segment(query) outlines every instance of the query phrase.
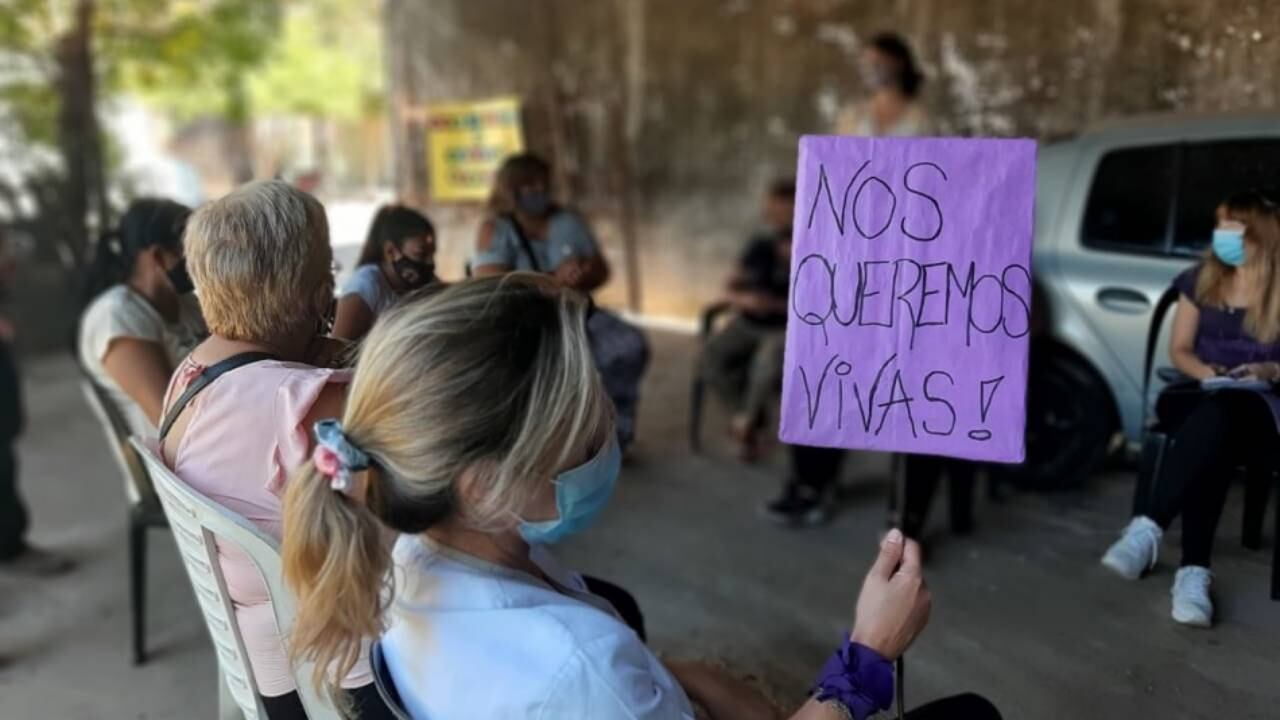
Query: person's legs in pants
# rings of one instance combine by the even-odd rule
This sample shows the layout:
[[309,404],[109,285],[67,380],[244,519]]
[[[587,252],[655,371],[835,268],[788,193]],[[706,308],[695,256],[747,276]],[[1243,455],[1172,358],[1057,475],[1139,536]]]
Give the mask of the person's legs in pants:
[[26,551],[25,535],[29,524],[29,515],[17,488],[17,457],[10,438],[0,439],[0,562],[15,558]]
[[901,460],[903,464],[903,503],[901,529],[905,535],[913,539],[919,540],[925,524],[931,504],[945,466],[944,458],[922,455],[904,455]]
[[1159,430],[1166,438],[1159,458],[1149,458],[1150,468],[1145,463],[1139,469],[1140,477],[1134,488],[1133,515],[1152,517],[1155,491],[1164,481],[1163,475],[1170,461],[1170,451],[1174,444],[1174,439],[1178,431],[1206,399],[1210,396],[1197,388],[1187,388],[1177,387],[1163,392],[1157,400],[1156,415],[1159,420]]
[[375,684],[371,683],[358,688],[350,689],[345,691],[351,702],[352,712],[350,716],[354,720],[395,720],[395,716],[383,700]]
[[69,558],[33,547],[26,542],[26,534],[29,527],[29,514],[18,489],[17,462],[16,452],[10,441],[2,441],[0,445],[0,570],[36,577],[56,576],[73,568],[73,563]]
[[648,365],[650,354],[647,338],[641,330],[610,312],[597,309],[588,316],[587,327],[592,354],[606,392],[615,405],[618,441],[624,452],[635,438],[640,386]]
[[775,398],[779,392],[782,378],[785,340],[785,331],[779,330],[759,330],[759,341],[752,354],[748,371],[745,394],[741,411],[756,425],[761,425],[767,417]]
[[1265,453],[1273,452],[1280,443],[1270,411],[1262,400],[1250,393],[1221,393],[1219,404],[1223,429],[1220,451],[1214,462],[1190,480],[1190,484],[1185,490],[1182,512],[1182,566],[1210,567],[1214,538],[1237,467],[1266,461]]
[[28,511],[18,491],[17,460],[15,444],[23,430],[24,416],[20,381],[13,352],[8,343],[0,336],[0,561],[12,560],[27,552],[25,537],[29,524]]
[[307,715],[297,692],[295,691],[284,695],[273,697],[260,696],[269,720],[308,720]]
[[927,704],[905,713],[905,717],[911,720],[1001,720],[1001,716],[997,708],[984,697],[971,693],[967,693],[938,700]]
[[743,409],[748,376],[751,360],[760,342],[760,337],[745,319],[737,316],[719,332],[708,339],[702,353],[701,362],[701,377],[722,402],[729,406],[736,414]]
[[826,521],[830,496],[838,479],[845,454],[845,450],[794,445],[790,448],[792,459],[792,475],[785,484],[781,495],[764,506],[763,512],[770,520],[789,525],[813,525]]
[[1175,388],[1163,392],[1157,402],[1157,415],[1167,436],[1158,466],[1147,478],[1140,477],[1135,485],[1132,519],[1118,540],[1109,547],[1101,563],[1125,579],[1136,580],[1155,566],[1163,533],[1184,509],[1189,490],[1197,479],[1213,472],[1227,436],[1228,410],[1222,393],[1207,393],[1196,388]]
[[1232,420],[1233,401],[1223,392],[1202,396],[1171,436],[1159,476],[1156,481],[1147,515],[1163,529],[1167,529],[1176,517],[1182,513],[1192,489],[1197,482],[1227,484],[1227,479],[1219,476],[1218,471],[1230,434],[1243,428]]
[[1118,540],[1109,547],[1102,559],[1102,564],[1125,579],[1136,580],[1156,565],[1163,533],[1183,510],[1190,492],[1197,482],[1226,482],[1216,470],[1229,434],[1230,410],[1223,393],[1183,392],[1165,392],[1159,400],[1156,408],[1161,421],[1170,432],[1159,468],[1152,478],[1152,487],[1145,491],[1141,482],[1136,484],[1134,506],[1138,510]]
[[838,479],[846,451],[841,449],[791,445],[794,477],[794,484],[809,489],[814,495],[824,497],[829,494]]
[[952,534],[963,535],[970,533],[973,527],[973,497],[976,480],[977,464],[968,461],[952,459],[947,463],[948,483],[949,517]]
[[[381,697],[374,682],[357,688],[343,690],[350,702],[351,712],[349,717],[359,720],[394,720],[394,716]],[[267,714],[267,720],[309,720],[298,693],[295,691],[281,696],[271,697],[260,696]]]

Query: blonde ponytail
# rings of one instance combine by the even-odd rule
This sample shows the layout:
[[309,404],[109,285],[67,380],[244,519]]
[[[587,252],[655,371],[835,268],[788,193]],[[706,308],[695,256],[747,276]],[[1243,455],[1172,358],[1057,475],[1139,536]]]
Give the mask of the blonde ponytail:
[[[588,300],[541,275],[517,273],[503,277],[472,280],[430,295],[416,294],[382,315],[362,344],[341,423],[341,432],[369,461],[361,502],[330,488],[330,480],[309,462],[292,478],[284,499],[284,573],[299,602],[290,647],[293,657],[316,662],[316,685],[333,688],[359,658],[365,640],[379,637],[389,594],[390,553],[382,528],[416,535],[448,519],[491,533],[514,528],[518,512],[572,459],[593,456],[615,432],[611,404],[594,367],[585,328]],[[454,484],[464,475],[475,479],[464,498]]]
[[386,596],[383,588],[389,580],[390,551],[381,524],[362,504],[330,487],[330,480],[309,461],[291,479],[284,498],[282,558],[285,578],[297,600],[296,616],[288,644],[293,659],[315,662],[314,684],[318,687],[330,687],[331,699],[339,710],[344,709],[347,701],[339,690],[341,681],[361,658],[365,639],[380,635]]

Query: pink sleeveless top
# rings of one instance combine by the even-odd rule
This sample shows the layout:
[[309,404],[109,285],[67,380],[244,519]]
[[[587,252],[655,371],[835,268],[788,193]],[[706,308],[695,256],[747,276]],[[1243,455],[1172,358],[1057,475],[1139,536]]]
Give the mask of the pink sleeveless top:
[[[297,363],[265,361],[241,367],[218,378],[191,401],[186,428],[174,458],[164,458],[178,477],[193,488],[255,524],[259,529],[279,540],[282,532],[282,496],[289,477],[310,455],[313,440],[303,422],[327,383],[350,383],[352,371],[323,369]],[[296,690],[263,580],[252,561],[235,547],[219,545],[220,562],[235,609],[243,639],[260,693],[268,697],[280,696]],[[204,368],[187,357],[175,371],[165,402],[166,408]],[[342,684],[346,688],[359,687],[373,682],[366,658],[362,658]]]

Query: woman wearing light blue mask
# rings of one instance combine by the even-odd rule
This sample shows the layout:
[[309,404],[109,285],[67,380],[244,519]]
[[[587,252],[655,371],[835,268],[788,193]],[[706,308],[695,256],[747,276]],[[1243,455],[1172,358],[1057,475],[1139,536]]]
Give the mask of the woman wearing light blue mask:
[[[470,267],[476,277],[500,276],[515,271],[547,273],[564,285],[588,296],[604,286],[612,272],[588,222],[580,213],[554,202],[551,166],[546,160],[530,152],[506,157],[495,178],[489,204],[490,216],[481,225]],[[648,365],[650,353],[647,339],[641,330],[614,313],[596,307],[588,316],[587,329],[592,354],[616,413],[617,438],[625,450],[635,436],[641,382]]]
[[1280,428],[1280,398],[1275,389],[1280,376],[1280,208],[1271,197],[1256,191],[1232,196],[1219,207],[1210,247],[1201,263],[1178,276],[1173,283],[1182,293],[1176,308],[1170,346],[1170,360],[1188,379],[1164,388],[1157,403],[1156,414],[1170,441],[1153,480],[1153,492],[1137,494],[1134,505],[1136,513],[1120,539],[1105,554],[1102,563],[1127,579],[1136,579],[1155,566],[1163,532],[1179,515],[1183,521],[1181,567],[1175,577],[1172,593],[1172,618],[1178,623],[1206,627],[1213,622],[1210,561],[1216,526],[1224,507],[1230,479],[1226,474],[1241,465],[1270,479]]
[[[382,315],[363,343],[343,417],[317,424],[314,459],[291,481],[285,500],[283,552],[285,576],[297,595],[298,611],[291,635],[293,652],[326,668],[344,669],[373,639],[408,715],[414,719],[451,720],[554,718],[693,720],[695,702],[706,707],[712,718],[778,718],[776,710],[755,691],[702,664],[664,664],[583,577],[561,566],[544,545],[587,528],[603,511],[621,469],[610,404],[594,368],[584,329],[587,302],[543,275],[521,274],[462,283],[433,296],[414,298]],[[893,533],[886,541],[864,589],[852,638],[823,671],[819,695],[795,716],[815,720],[862,717],[892,700],[892,661],[909,645],[926,622],[930,603],[920,573],[918,546]],[[969,696],[951,717],[991,718],[986,702]],[[385,528],[401,533],[393,550],[386,545]]]

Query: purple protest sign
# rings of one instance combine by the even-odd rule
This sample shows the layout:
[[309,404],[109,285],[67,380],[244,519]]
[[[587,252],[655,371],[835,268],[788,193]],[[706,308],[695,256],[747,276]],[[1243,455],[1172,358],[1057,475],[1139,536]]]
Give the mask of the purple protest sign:
[[1024,458],[1025,405],[1032,295],[1031,254],[1035,176],[1035,144],[1032,140],[863,138],[805,136],[800,142],[780,438],[793,444],[929,454],[999,462],[1021,462]]

